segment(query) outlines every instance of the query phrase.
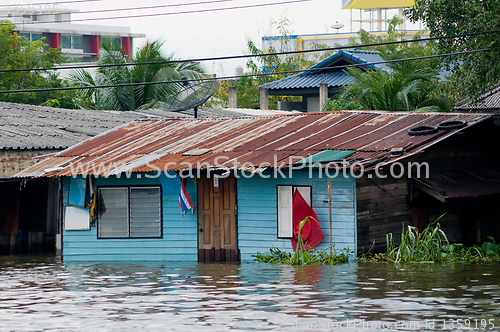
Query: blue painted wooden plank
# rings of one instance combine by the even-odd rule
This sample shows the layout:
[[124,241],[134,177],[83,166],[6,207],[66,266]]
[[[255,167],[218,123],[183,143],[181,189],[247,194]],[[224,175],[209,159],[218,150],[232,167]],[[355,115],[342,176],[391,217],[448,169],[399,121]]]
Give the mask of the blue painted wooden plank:
[[[198,239],[198,234],[197,230],[193,230],[195,231],[191,234],[164,234],[164,240],[167,241],[177,240],[182,241],[189,241],[196,242]],[[190,243],[191,245],[193,244],[191,243]]]
[[[337,222],[333,222],[332,224],[332,228],[333,230],[340,229],[347,229],[354,230],[354,225],[353,225],[350,223]],[[325,222],[320,221],[319,223],[322,230],[325,229],[329,229],[329,222],[327,221],[323,221]]]
[[239,206],[238,209],[238,214],[270,214],[275,215],[278,213],[277,212],[276,208],[263,206],[258,209],[251,207]]
[[[86,255],[88,260],[99,259],[103,256],[110,255],[110,254],[115,255],[120,254],[127,259],[126,257],[129,256],[135,257],[139,255],[144,256],[148,255],[153,256],[164,255],[173,258],[176,256],[187,256],[185,255],[197,256],[198,251],[187,251],[180,248],[173,248],[169,250],[160,250],[160,249],[145,251],[141,251],[140,248],[128,250],[121,248],[104,248],[100,250],[104,251],[99,255],[95,255],[92,250],[86,250],[86,248],[73,248],[69,249],[63,250],[64,255],[63,259],[65,259],[67,256]],[[181,260],[179,257],[177,260]]]
[[256,227],[247,227],[249,226],[243,227],[238,227],[238,233],[241,234],[262,234],[260,233],[267,234],[272,234],[270,233],[276,234],[277,232],[277,225],[275,224],[273,225],[268,225]]
[[[350,222],[353,220],[354,216],[354,214],[348,215],[340,215],[336,214],[338,215],[332,215],[332,221],[335,222]],[[328,219],[328,213],[324,213],[326,214],[317,214],[318,218],[320,218],[320,221],[327,221]]]
[[257,234],[247,233],[239,234],[239,240],[242,241],[256,241],[260,243],[264,241],[273,241],[277,239],[277,236],[275,231],[274,234],[266,234],[260,233],[262,234]]
[[174,256],[166,254],[158,255],[132,255],[134,256],[126,255],[102,255],[98,257],[93,257],[86,255],[65,255],[63,259],[66,262],[78,262],[119,261],[182,261],[186,261],[197,262],[197,255],[184,255],[178,254]]
[[[81,249],[85,249],[89,251],[93,251],[105,249],[134,250],[144,250],[144,252],[160,249],[165,250],[166,246],[163,244],[155,242],[146,242],[122,243],[106,242],[98,241],[96,242],[90,242],[86,243],[78,242],[65,243],[63,246],[64,249],[72,250]],[[88,245],[92,243],[92,247]],[[102,252],[97,253],[102,255]]]
[[252,222],[259,221],[266,221],[268,222],[273,221],[277,221],[277,212],[272,214],[258,214],[258,216],[256,219],[255,213],[241,213],[241,211],[237,211],[239,212],[237,215],[237,221],[239,225],[241,223],[239,222],[251,224]]
[[170,235],[196,235],[197,237],[197,227],[186,227],[182,228],[174,227],[164,227],[163,234],[165,235],[169,234]]
[[276,193],[265,192],[255,193],[251,193],[241,192],[239,193],[238,194],[238,201],[258,201],[256,202],[263,201],[268,201],[277,200],[277,198]]
[[[65,242],[64,246],[66,244],[74,246],[89,247],[89,249],[114,247],[119,248],[139,248],[147,246],[153,248],[170,248],[181,247],[187,249],[198,249],[197,240],[181,240],[173,239],[169,240],[161,239],[157,239],[157,241],[149,240],[149,242],[136,240],[122,241],[115,240],[111,240],[98,239],[100,240],[88,241],[79,241]],[[102,253],[96,250],[96,254],[100,254]],[[92,244],[90,247],[88,244]]]
[[[354,201],[350,201],[348,202],[331,202],[332,209],[346,209],[350,210],[354,209]],[[328,202],[327,197],[325,200],[321,199],[322,200],[315,198],[317,197],[313,195],[312,206],[316,208],[328,208]]]
[[167,229],[171,229],[173,228],[181,230],[187,229],[188,230],[193,228],[197,228],[197,224],[196,222],[188,221],[190,222],[185,221],[169,220],[165,220],[164,218],[163,222],[163,226],[164,230]]
[[291,251],[292,250],[291,243],[285,244],[286,243],[273,242],[269,242],[268,245],[262,246],[264,245],[246,244],[241,244],[240,247],[240,251],[241,253],[245,253],[268,252],[270,248],[274,247],[283,250]]
[[[150,254],[167,254],[173,252],[164,247],[160,247],[156,248],[154,247],[150,248],[132,247],[121,247],[116,246],[112,247],[102,247],[98,248],[103,252],[97,256],[111,254],[117,254],[130,255],[143,254],[141,255]],[[75,247],[77,248],[67,248],[66,253],[64,254],[69,254],[70,249],[72,253],[95,255],[95,249],[86,247],[87,248],[79,247],[81,248]]]

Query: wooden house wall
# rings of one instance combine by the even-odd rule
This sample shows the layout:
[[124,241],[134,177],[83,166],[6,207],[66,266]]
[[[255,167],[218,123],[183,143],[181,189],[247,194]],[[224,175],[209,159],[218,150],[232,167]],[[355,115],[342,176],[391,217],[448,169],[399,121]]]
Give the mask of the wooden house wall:
[[[114,260],[164,260],[197,261],[197,231],[196,184],[188,179],[186,187],[195,207],[194,215],[189,210],[183,219],[180,213],[178,204],[179,186],[168,189],[167,185],[162,186],[163,194],[163,239],[97,239],[97,227],[86,230],[71,231],[63,229],[63,256],[65,261]],[[296,172],[291,179],[263,179],[258,176],[248,179],[241,177],[237,180],[237,204],[238,244],[242,260],[253,260],[252,255],[258,252],[267,252],[273,245],[283,250],[292,251],[290,239],[277,239],[277,185],[301,185],[312,186],[312,206],[318,216],[325,238],[317,248],[324,249],[329,248],[329,225],[327,185],[328,179],[308,178],[308,172]],[[337,250],[347,248],[353,251],[356,247],[355,180],[350,178],[339,177],[331,180],[332,184],[333,240]],[[158,179],[147,179],[143,176],[139,180],[134,173],[130,179],[100,178],[96,179],[96,186],[157,185],[161,183]],[[68,206],[70,181],[76,181],[66,177],[63,182],[63,205]]]
[[[386,233],[392,233],[395,240],[399,242],[403,224],[417,226],[422,230],[431,222],[444,215],[439,221],[450,242],[462,242],[466,244],[481,243],[489,235],[500,238],[500,215],[497,211],[495,203],[500,195],[491,197],[465,198],[458,198],[444,203],[422,192],[410,199],[409,183],[407,173],[398,180],[390,177],[386,166],[384,175],[388,175],[386,179],[377,178],[372,171],[372,178],[364,177],[357,179],[358,249],[365,252],[370,249],[375,241],[374,250],[379,251],[386,251]],[[490,119],[449,138],[412,157],[400,160],[405,166],[409,162],[428,162],[430,172],[467,169],[475,167],[490,167],[497,170],[500,163],[500,145],[489,143],[500,141],[500,128]]]
[[[294,171],[292,178],[274,178],[273,173],[269,171],[263,175],[270,175],[269,179],[264,179],[257,175],[251,178],[240,177],[237,181],[237,197],[238,213],[237,217],[238,229],[238,245],[242,260],[251,260],[256,252],[266,253],[272,246],[292,253],[291,239],[277,239],[277,185],[291,185],[312,186],[312,207],[318,217],[325,238],[316,248],[320,250],[329,248],[329,223],[327,182],[332,181],[332,220],[333,234],[332,238],[337,250],[347,248],[355,252],[356,245],[356,183],[352,177],[346,178],[339,176],[328,180],[323,173],[323,178],[319,178],[317,174],[313,173],[313,177],[309,179],[309,173],[305,171]],[[350,256],[354,258],[355,253]]]
[[357,180],[356,186],[357,206],[358,251],[366,252],[372,248],[376,251],[384,251],[386,248],[386,233],[393,233],[394,239],[399,239],[404,225],[410,224],[411,214],[408,202],[408,186],[406,178],[394,179],[390,177],[383,179],[374,177],[370,178],[363,176]]
[[[63,257],[64,261],[127,260],[158,260],[197,261],[197,246],[196,185],[189,179],[186,183],[186,188],[195,206],[195,215],[188,211],[183,218],[180,212],[178,201],[180,189],[178,184],[162,185],[163,223],[163,237],[151,239],[97,239],[97,227],[93,227],[89,230],[63,230],[62,240],[63,244]],[[141,174],[133,173],[130,179],[113,177],[108,179],[100,178],[96,179],[96,186],[150,185],[161,185],[160,179],[145,178],[143,173],[140,179],[136,177]],[[63,185],[63,203],[65,207],[68,203],[69,193],[69,185],[73,178],[64,178]]]

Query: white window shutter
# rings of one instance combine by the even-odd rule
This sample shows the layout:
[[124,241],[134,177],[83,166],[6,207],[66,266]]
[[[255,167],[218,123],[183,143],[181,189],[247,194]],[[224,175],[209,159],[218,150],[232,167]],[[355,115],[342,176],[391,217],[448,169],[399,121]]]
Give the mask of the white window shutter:
[[278,238],[289,238],[293,237],[293,231],[292,208],[292,186],[277,186],[278,196]]

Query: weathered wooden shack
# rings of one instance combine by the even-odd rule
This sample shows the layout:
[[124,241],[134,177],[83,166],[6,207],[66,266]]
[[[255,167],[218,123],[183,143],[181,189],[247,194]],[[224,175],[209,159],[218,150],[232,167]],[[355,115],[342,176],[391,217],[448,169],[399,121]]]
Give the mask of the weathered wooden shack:
[[[500,198],[500,148],[496,143],[500,138],[500,129],[493,115],[471,127],[462,114],[456,114],[456,118],[446,121],[460,131],[449,137],[435,137],[435,142],[422,150],[412,152],[411,147],[416,145],[422,139],[430,139],[434,135],[445,135],[445,131],[439,129],[433,134],[410,136],[403,142],[402,146],[414,142],[404,150],[413,153],[402,160],[403,168],[396,173],[404,175],[395,179],[389,172],[390,165],[381,166],[378,171],[388,178],[382,178],[374,175],[371,179],[365,176],[357,180],[358,247],[366,251],[373,247],[379,251],[385,250],[386,246],[385,234],[392,233],[398,239],[404,225],[412,225],[422,230],[430,223],[439,218],[440,226],[446,233],[450,242],[457,242],[469,244],[482,243],[490,235],[496,239],[500,238],[500,218],[496,210],[496,203]],[[415,163],[422,165],[429,164],[427,176],[416,177],[407,166]],[[428,124],[431,127],[437,127],[438,123]]]
[[[497,136],[497,128],[491,116],[478,114],[398,113],[356,111],[230,118],[225,119],[155,120],[135,122],[121,126],[42,160],[37,164],[17,174],[17,178],[61,178],[63,185],[63,219],[62,232],[63,256],[65,260],[176,260],[223,261],[248,260],[258,251],[263,252],[274,246],[286,251],[291,251],[291,194],[298,189],[316,213],[325,238],[318,248],[329,248],[330,238],[337,249],[370,248],[374,237],[376,246],[383,243],[382,236],[389,232],[400,232],[403,224],[425,224],[442,207],[436,202],[436,209],[418,200],[430,195],[420,183],[430,183],[449,162],[460,171],[478,156],[472,141],[465,144],[475,134],[478,140]],[[192,201],[193,209],[182,215],[178,205],[182,180]],[[408,162],[429,161],[429,172],[421,176]],[[449,213],[450,226],[456,228],[455,214]],[[332,189],[328,194],[328,181]]]

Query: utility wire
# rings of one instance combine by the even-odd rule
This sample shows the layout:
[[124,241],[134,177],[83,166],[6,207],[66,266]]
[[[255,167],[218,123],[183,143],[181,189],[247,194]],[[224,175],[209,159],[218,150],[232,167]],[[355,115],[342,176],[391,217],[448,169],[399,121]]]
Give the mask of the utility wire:
[[79,3],[90,2],[103,1],[101,0],[73,0],[69,1],[51,2],[40,3],[22,4],[16,4],[12,5],[10,4],[4,5],[0,5],[0,7],[18,8],[21,9],[26,8],[23,6],[32,6],[51,5],[63,4],[72,3]]
[[448,39],[500,33],[500,30],[496,30],[492,31],[489,31],[442,36],[388,42],[357,45],[305,50],[280,52],[256,54],[202,58],[197,58],[191,59],[162,61],[154,62],[130,63],[114,64],[98,65],[100,64],[93,65],[65,66],[41,68],[21,69],[8,69],[0,70],[0,73],[9,72],[45,71],[52,70],[76,69],[100,68],[130,66],[136,66],[158,64],[166,64],[192,62],[215,61],[248,58],[256,58],[270,56],[274,56],[320,52],[348,49],[352,49],[370,47],[379,46],[400,44]]
[[[223,11],[228,10],[243,9],[256,8],[269,6],[280,5],[313,1],[311,0],[288,0],[290,1],[275,2],[259,4],[239,6],[205,9],[196,10],[179,12],[159,13],[150,14],[134,15],[115,17],[85,18],[87,19],[74,19],[55,21],[45,21],[23,22],[24,25],[34,24],[53,23],[67,23],[87,21],[123,19],[133,18],[148,17],[163,16],[176,15],[197,13],[212,12]],[[9,25],[7,24],[1,24],[4,25]]]
[[230,76],[215,78],[204,78],[183,80],[163,81],[152,82],[130,83],[107,85],[76,87],[54,88],[15,90],[8,90],[0,91],[0,94],[16,93],[37,92],[62,91],[67,90],[82,90],[106,88],[137,86],[154,85],[160,84],[181,83],[194,81],[198,82],[203,81],[221,80],[236,79],[251,76],[256,77],[283,74],[290,74],[304,72],[311,72],[322,71],[326,69],[342,69],[352,67],[364,67],[372,65],[390,63],[436,58],[441,57],[490,51],[492,49],[480,49],[478,50],[474,50],[443,54],[419,57],[373,62],[369,62],[361,64],[354,64],[338,66],[324,67],[316,69],[295,70],[269,73],[251,74],[236,76]]
[[[94,10],[74,12],[63,12],[60,14],[74,14],[74,15],[94,13],[102,13],[107,12],[124,11],[137,10],[154,9],[172,7],[176,7],[196,5],[210,4],[217,3],[234,1],[236,0],[210,0],[212,1],[207,1],[187,3],[183,3],[163,5],[150,6],[144,7],[124,8],[110,9],[98,10]],[[43,13],[35,15],[39,17],[44,16],[53,15],[53,13]],[[0,17],[1,18],[20,17],[24,17],[21,15],[14,15],[12,16],[4,16]],[[46,23],[41,21],[33,21],[32,25],[33,24],[38,23]],[[90,0],[93,1],[102,1],[100,0]]]

